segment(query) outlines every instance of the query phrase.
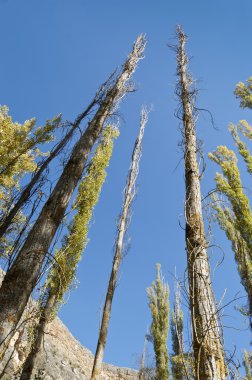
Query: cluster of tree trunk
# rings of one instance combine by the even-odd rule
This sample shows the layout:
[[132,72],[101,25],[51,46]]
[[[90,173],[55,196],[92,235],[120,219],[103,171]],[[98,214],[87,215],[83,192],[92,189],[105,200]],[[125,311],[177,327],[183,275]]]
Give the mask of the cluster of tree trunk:
[[[88,224],[105,178],[105,171],[112,153],[111,136],[110,143],[104,141],[109,122],[125,95],[133,90],[130,80],[143,55],[147,39],[141,34],[135,42],[129,55],[120,70],[116,70],[100,88],[87,108],[71,123],[60,124],[59,119],[54,125],[45,127],[45,141],[53,130],[60,125],[68,131],[34,171],[34,163],[27,158],[27,168],[33,168],[30,181],[1,215],[0,226],[0,243],[7,245],[7,236],[22,218],[25,206],[32,201],[49,168],[52,161],[62,153],[79,131],[80,135],[75,144],[58,180],[31,228],[26,234],[25,240],[12,259],[0,289],[0,361],[4,358],[14,334],[19,330],[23,314],[33,291],[41,280],[45,269],[51,264],[51,270],[43,285],[44,289],[33,319],[33,337],[31,347],[20,374],[20,380],[32,380],[37,357],[42,347],[43,338],[47,325],[55,316],[65,293],[72,284],[78,262],[87,242]],[[196,134],[196,91],[188,71],[188,57],[185,50],[187,38],[182,28],[178,26],[176,50],[178,79],[176,93],[179,98],[179,115],[183,124],[185,191],[185,238],[187,258],[188,293],[191,322],[192,351],[185,353],[183,331],[184,327],[179,290],[176,294],[174,307],[171,317],[171,327],[173,352],[169,360],[167,344],[169,321],[169,289],[162,276],[160,266],[157,266],[157,279],[147,291],[152,318],[150,333],[146,338],[139,379],[167,380],[172,376],[173,380],[225,380],[228,372],[224,351],[220,317],[213,290],[208,252],[208,244],[205,232],[200,181],[201,177],[198,161],[199,147]],[[228,209],[213,204],[217,220],[231,242],[244,288],[247,292],[249,308],[245,313],[252,319],[252,261],[251,254],[252,214],[248,200],[243,192],[235,155],[225,147],[219,147],[210,157],[223,169],[223,175],[216,178],[217,188],[229,201]],[[131,215],[130,211],[135,194],[144,132],[148,117],[148,110],[143,106],[141,113],[139,134],[134,146],[131,163],[125,189],[122,209],[118,224],[114,255],[104,306],[92,371],[91,380],[101,380],[103,358],[118,275],[124,255],[124,242]],[[75,209],[77,210],[62,248],[51,257],[50,251],[75,191],[80,182]],[[232,127],[231,132],[250,173],[252,173],[252,158],[246,146],[238,136],[238,128],[247,138],[252,139],[252,127],[243,122],[237,128]],[[252,80],[246,85],[238,84],[235,95],[241,99],[242,108],[251,108]],[[148,340],[153,343],[156,361],[154,370],[145,371],[145,353]],[[1,175],[11,173],[10,167],[16,163],[22,153],[18,152],[17,159],[1,167],[0,175],[0,192],[4,182]],[[251,356],[246,352],[244,359],[247,380],[252,379]],[[0,122],[5,122],[6,110],[0,109]],[[92,116],[84,131],[83,124],[92,112]],[[99,147],[107,148],[102,160]],[[9,174],[9,184],[13,179],[14,174]],[[28,223],[21,227],[23,235]],[[93,149],[96,143],[98,147],[92,157]]]
[[[127,87],[129,80],[134,72],[139,61],[142,57],[145,46],[145,38],[141,34],[136,41],[132,51],[123,66],[121,71],[106,89],[106,93],[101,101],[97,111],[83,134],[73,148],[72,153],[59,179],[27,237],[25,242],[12,266],[6,274],[0,290],[0,344],[3,344],[13,334],[22,315],[29,298],[41,275],[41,269],[55,234],[64,216],[67,207],[73,193],[80,179],[92,148],[100,134],[105,123],[112,114],[117,106],[119,101],[131,89]],[[77,119],[81,122],[82,118]]]

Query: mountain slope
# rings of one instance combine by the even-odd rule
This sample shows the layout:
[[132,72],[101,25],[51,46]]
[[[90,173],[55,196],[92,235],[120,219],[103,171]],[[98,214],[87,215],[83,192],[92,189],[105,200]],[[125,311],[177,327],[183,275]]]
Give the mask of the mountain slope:
[[[38,358],[37,367],[34,375],[34,379],[43,380],[88,380],[91,375],[93,360],[93,354],[86,348],[81,345],[71,334],[58,317],[50,323],[44,337],[44,343]],[[19,332],[16,333],[12,340],[4,361],[0,365],[0,380],[10,380],[19,379],[18,371],[22,364],[26,356],[28,349],[29,323],[26,323],[24,330],[22,322],[31,314],[26,311],[26,314],[21,322]],[[131,369],[118,367],[107,364],[104,364],[101,380],[138,380],[138,372]],[[30,301],[29,310],[35,305],[34,301]],[[2,271],[0,274],[0,283],[4,275]]]

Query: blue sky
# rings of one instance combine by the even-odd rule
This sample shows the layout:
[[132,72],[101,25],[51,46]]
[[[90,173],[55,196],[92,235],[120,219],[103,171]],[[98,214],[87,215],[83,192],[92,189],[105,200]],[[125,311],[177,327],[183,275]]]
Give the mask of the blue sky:
[[[73,334],[84,345],[94,351],[98,333],[100,306],[104,299],[111,266],[116,220],[121,208],[123,190],[130,161],[132,148],[138,131],[140,108],[143,103],[153,107],[146,130],[143,146],[143,155],[140,167],[139,188],[130,229],[131,247],[122,267],[119,286],[116,291],[105,357],[106,361],[123,366],[136,366],[136,356],[141,352],[145,333],[151,319],[147,304],[146,289],[155,277],[155,263],[160,262],[165,276],[173,289],[172,274],[176,268],[177,274],[182,278],[185,268],[185,252],[184,233],[178,222],[183,214],[184,191],[182,153],[177,144],[180,140],[179,121],[174,115],[177,107],[177,102],[174,94],[176,65],[174,53],[167,47],[167,43],[174,43],[175,26],[181,24],[189,37],[187,49],[191,56],[190,71],[198,82],[199,93],[198,107],[211,111],[217,130],[213,128],[207,112],[201,112],[198,124],[199,137],[203,139],[205,156],[218,145],[234,146],[227,129],[228,123],[244,119],[251,121],[251,113],[241,110],[232,92],[236,83],[252,75],[251,24],[252,1],[208,1],[190,0],[171,1],[129,0],[124,2],[116,0],[42,0],[0,0],[1,25],[0,102],[9,106],[14,119],[21,122],[35,115],[39,124],[61,112],[64,119],[72,120],[88,103],[98,87],[107,77],[115,67],[123,62],[131,48],[133,42],[139,33],[146,33],[148,41],[145,57],[141,62],[134,78],[138,91],[128,96],[120,107],[121,120],[120,125],[121,135],[117,141],[100,201],[96,208],[90,234],[90,241],[78,270],[79,285],[60,312],[60,316]],[[224,304],[232,299],[238,291],[241,297],[245,293],[240,285],[230,246],[223,233],[213,225],[213,243],[222,247],[225,252],[225,260],[219,268],[215,266],[221,258],[221,252],[217,249],[211,254],[214,287],[218,301],[226,289]],[[225,309],[225,348],[232,351],[236,345],[239,356],[242,349],[249,346],[249,331],[243,331],[245,324],[233,307],[243,303],[238,301]],[[203,196],[214,187],[213,177],[218,168],[207,159],[207,168],[202,184]],[[243,163],[240,164],[249,188],[251,179],[246,177]]]

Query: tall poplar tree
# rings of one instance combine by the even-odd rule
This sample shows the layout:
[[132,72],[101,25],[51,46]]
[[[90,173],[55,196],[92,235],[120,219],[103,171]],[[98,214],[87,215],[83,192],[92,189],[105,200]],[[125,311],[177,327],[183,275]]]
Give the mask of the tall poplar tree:
[[188,359],[187,355],[185,355],[184,350],[184,336],[183,332],[184,328],[184,321],[183,312],[181,308],[180,301],[180,290],[179,285],[176,285],[175,298],[174,306],[172,311],[171,320],[171,335],[173,354],[171,357],[171,364],[172,376],[173,380],[182,380],[190,378],[189,370]]
[[169,323],[169,288],[162,276],[160,263],[156,265],[157,271],[157,276],[155,282],[152,283],[152,286],[147,289],[147,293],[149,301],[149,305],[152,315],[151,334],[153,342],[156,362],[156,380],[169,380],[169,370],[168,366],[169,362],[167,344],[168,331]]
[[244,380],[252,380],[252,352],[248,352],[246,351],[244,352],[243,363],[246,375],[243,379]]
[[133,153],[125,190],[122,210],[118,226],[117,236],[115,245],[114,254],[111,273],[107,290],[105,302],[103,309],[103,313],[95,355],[91,378],[91,380],[99,380],[102,370],[102,364],[107,337],[110,318],[111,316],[112,304],[119,271],[123,258],[124,240],[130,218],[129,216],[131,205],[134,199],[136,192],[136,182],[139,171],[139,165],[142,149],[142,141],[146,124],[148,119],[148,111],[143,107],[141,112],[140,129],[139,134],[134,146]]
[[88,241],[88,231],[89,223],[92,217],[94,207],[98,201],[102,186],[106,177],[106,169],[109,164],[113,148],[113,139],[118,136],[118,131],[112,126],[108,126],[104,131],[100,142],[90,162],[85,175],[79,187],[75,205],[76,213],[69,227],[69,233],[65,238],[62,248],[56,252],[53,265],[46,281],[43,293],[39,301],[40,316],[38,324],[35,323],[32,333],[32,342],[31,349],[23,365],[20,380],[28,380],[32,379],[33,371],[36,365],[37,356],[42,348],[42,342],[47,324],[52,321],[57,314],[58,309],[63,300],[65,293],[69,290],[74,278],[78,264]]
[[30,296],[39,278],[42,266],[56,232],[63,218],[68,204],[81,176],[89,156],[90,152],[101,132],[105,122],[110,117],[120,101],[128,91],[133,89],[128,83],[137,66],[139,60],[143,58],[146,41],[144,36],[140,35],[137,39],[130,54],[123,65],[121,70],[109,88],[99,108],[90,122],[86,130],[74,146],[72,153],[60,177],[31,230],[15,261],[5,277],[0,290],[0,344],[7,344],[17,325],[21,317]]
[[209,261],[207,251],[207,243],[204,228],[204,224],[202,212],[199,165],[198,167],[197,154],[198,149],[197,144],[195,122],[195,92],[192,86],[193,82],[188,72],[188,58],[185,51],[185,46],[187,37],[181,27],[177,27],[178,46],[176,47],[177,57],[177,72],[178,78],[177,93],[181,102],[181,118],[183,122],[184,158],[186,195],[185,200],[185,218],[186,226],[185,233],[187,256],[187,263],[189,286],[189,296],[192,330],[192,339],[195,363],[195,375],[198,380],[223,380],[227,377],[222,344],[218,323],[218,318],[212,286]]
[[[215,178],[217,193],[212,196],[213,200],[212,207],[215,211],[215,219],[226,234],[227,238],[231,241],[241,281],[248,295],[248,307],[245,311],[250,318],[251,327],[252,329],[252,231],[252,212],[249,199],[245,192],[245,189],[243,184],[238,166],[238,160],[235,152],[229,149],[225,146],[219,146],[215,151],[209,154],[210,159],[217,163],[222,170],[222,174],[217,172]],[[229,128],[238,150],[246,165],[248,173],[252,175],[252,156],[245,142],[240,137],[241,134],[249,140],[252,140],[252,128],[246,120],[241,120],[237,125],[231,124]],[[239,82],[236,87],[235,91],[236,97],[240,99],[240,104],[242,108],[252,108],[252,77],[245,83]],[[222,195],[223,199],[219,199]]]

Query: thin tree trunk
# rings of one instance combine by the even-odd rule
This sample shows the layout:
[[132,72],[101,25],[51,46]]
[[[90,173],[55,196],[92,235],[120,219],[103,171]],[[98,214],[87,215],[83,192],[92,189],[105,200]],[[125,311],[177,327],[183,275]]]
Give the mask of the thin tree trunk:
[[33,336],[34,341],[32,345],[31,350],[28,355],[23,365],[20,380],[32,380],[33,371],[36,366],[36,361],[39,353],[41,349],[45,330],[46,327],[51,318],[53,311],[57,304],[57,299],[55,293],[51,292],[48,297],[45,305],[43,308],[38,324],[35,328],[34,338]]
[[[112,126],[107,126],[103,132],[103,136],[95,151],[93,156],[89,163],[89,168],[80,185],[76,199],[77,204],[76,209],[77,213],[74,217],[69,229],[69,233],[65,236],[63,245],[60,250],[55,253],[54,258],[54,263],[47,277],[42,294],[39,301],[39,308],[41,317],[37,324],[35,320],[33,332],[34,341],[30,352],[24,364],[20,379],[30,379],[37,362],[37,357],[41,347],[43,335],[47,324],[55,318],[65,293],[69,288],[74,278],[77,266],[87,242],[87,230],[88,224],[92,216],[93,209],[98,200],[100,192],[106,176],[105,172],[112,154],[113,144],[113,140],[116,136],[116,132]],[[88,205],[86,199],[89,199]]]
[[92,109],[102,98],[107,84],[111,80],[111,76],[101,87],[96,94],[94,98],[85,111],[80,114],[72,125],[70,129],[67,133],[62,139],[55,147],[52,151],[49,156],[42,164],[32,177],[31,180],[22,192],[19,198],[16,203],[10,211],[6,216],[1,222],[0,227],[0,240],[8,229],[13,221],[14,218],[30,197],[31,192],[34,187],[38,182],[42,174],[49,165],[52,160],[58,155],[69,141],[75,131],[80,125],[82,121],[89,113]]
[[177,32],[179,43],[177,50],[177,68],[179,79],[179,86],[182,109],[184,129],[186,201],[185,209],[186,221],[186,240],[189,282],[189,289],[190,307],[192,323],[192,334],[195,363],[196,378],[202,380],[224,380],[226,377],[226,371],[222,343],[218,326],[218,320],[211,280],[210,275],[210,269],[207,252],[207,244],[204,229],[204,225],[202,213],[200,182],[199,168],[197,161],[197,146],[194,115],[193,116],[194,105],[193,107],[194,95],[191,91],[191,87],[192,81],[187,71],[188,59],[185,52],[185,45],[187,38],[182,29],[179,26]]
[[146,357],[147,345],[148,341],[147,339],[147,335],[145,335],[144,342],[143,351],[141,356],[141,360],[139,374],[139,380],[144,380],[145,361]]
[[103,315],[99,333],[98,341],[94,361],[91,378],[91,380],[99,380],[101,375],[103,359],[107,336],[110,317],[111,315],[112,302],[117,281],[118,272],[123,258],[123,245],[125,233],[127,229],[129,218],[129,212],[135,193],[135,185],[139,169],[139,162],[141,155],[142,137],[143,139],[144,130],[147,122],[148,114],[144,107],[141,114],[140,131],[134,147],[131,165],[125,191],[123,206],[118,228],[118,232],[115,246],[115,250],[112,268],[103,311]]
[[64,169],[62,174],[55,187],[28,236],[15,261],[5,277],[0,290],[0,344],[4,343],[7,344],[10,337],[13,333],[21,317],[29,297],[37,282],[40,275],[41,268],[55,234],[64,216],[65,211],[81,176],[91,150],[94,144],[101,132],[105,122],[114,110],[120,100],[125,94],[129,90],[126,85],[136,68],[138,62],[142,57],[145,46],[145,39],[141,34],[136,41],[132,50],[114,84],[110,88],[100,106],[86,130],[74,147],[70,158]]

